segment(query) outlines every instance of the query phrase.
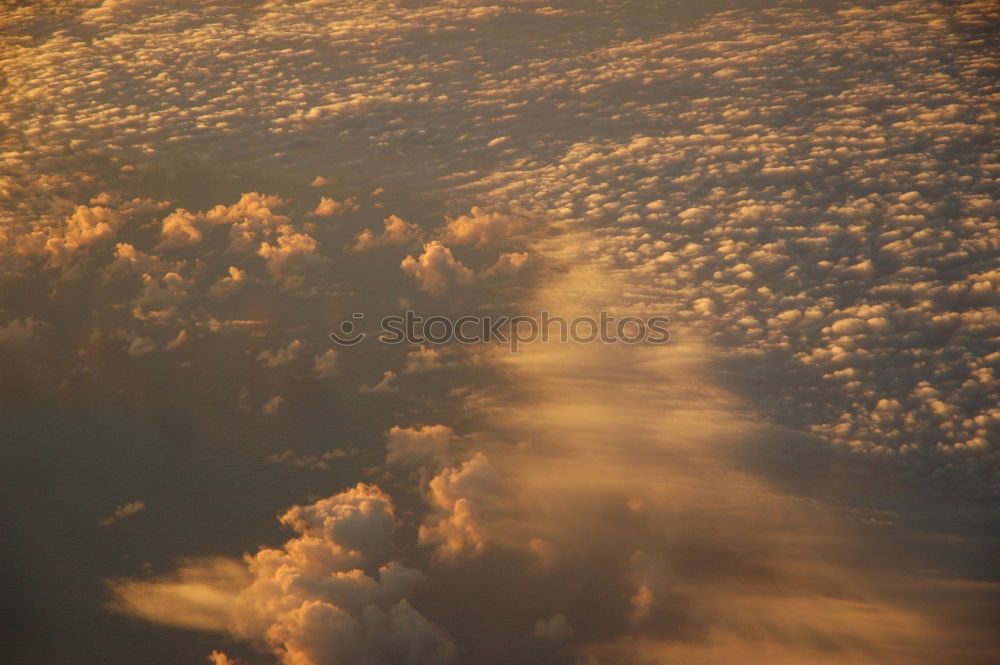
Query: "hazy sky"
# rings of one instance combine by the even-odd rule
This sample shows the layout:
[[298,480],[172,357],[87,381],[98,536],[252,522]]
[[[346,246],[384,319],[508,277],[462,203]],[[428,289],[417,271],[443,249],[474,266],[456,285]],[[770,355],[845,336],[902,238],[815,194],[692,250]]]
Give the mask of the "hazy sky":
[[[0,410],[0,660],[21,664],[478,665],[985,664],[1000,660],[1000,378],[1000,6],[989,0],[927,2],[580,0],[41,1],[0,6]],[[556,343],[382,344],[375,336],[380,318],[411,310],[423,316],[669,317],[667,344]],[[369,336],[358,345],[338,345],[328,336],[348,320]]]

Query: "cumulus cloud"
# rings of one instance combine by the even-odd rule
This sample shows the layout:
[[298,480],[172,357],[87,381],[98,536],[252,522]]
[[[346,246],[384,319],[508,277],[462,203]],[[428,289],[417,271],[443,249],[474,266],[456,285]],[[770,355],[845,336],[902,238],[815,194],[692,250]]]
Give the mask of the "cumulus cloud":
[[471,283],[474,277],[473,272],[466,266],[454,257],[451,250],[436,240],[425,244],[422,253],[418,259],[408,255],[401,263],[402,270],[416,279],[421,290],[433,296],[438,296],[443,294],[453,287],[464,285]]
[[247,272],[235,266],[228,267],[228,274],[215,282],[210,289],[209,293],[213,298],[221,299],[239,292],[243,288],[247,281]]
[[[415,220],[469,207],[401,267],[426,294],[443,295],[474,278],[450,247],[483,277],[538,277],[517,295],[589,314],[612,303],[626,313],[669,314],[680,340],[663,353],[589,348],[586,355],[533,354],[498,361],[502,377],[455,370],[429,349],[414,350],[361,392],[381,394],[359,423],[380,408],[419,421],[485,426],[498,440],[452,457],[423,427],[389,434],[392,469],[420,468],[427,514],[416,508],[411,526],[448,566],[434,568],[446,584],[476,574],[495,618],[465,631],[469,662],[498,663],[532,633],[571,626],[579,642],[534,645],[583,662],[739,662],[751,654],[771,662],[969,662],[996,654],[989,586],[959,562],[985,558],[984,532],[961,521],[989,510],[998,493],[997,248],[996,3],[910,1],[828,10],[809,2],[759,10],[698,11],[680,21],[632,2],[549,7],[534,4],[266,2],[245,13],[208,2],[197,13],[139,1],[108,2],[77,13],[45,0],[12,11],[2,113],[10,135],[0,160],[0,276],[6,321],[0,333],[16,382],[42,381],[15,367],[46,340],[34,322],[50,320],[61,341],[85,338],[79,327],[98,327],[78,354],[48,354],[63,391],[74,396],[102,338],[137,355],[191,341],[237,355],[258,400],[247,411],[274,413],[283,405],[266,365],[286,349],[254,362],[265,332],[288,340],[355,295],[380,307],[379,252],[344,265],[371,264],[365,276],[315,274],[325,247],[397,248],[426,239],[399,216],[367,231],[314,219],[345,212],[347,201],[257,193],[273,172],[318,188],[349,179],[392,182],[391,206],[409,188],[428,199],[400,213]],[[282,593],[255,595],[253,639],[287,661],[418,662],[434,640],[408,607],[376,602],[372,612],[330,599],[334,589],[385,585],[393,574],[322,569],[307,556],[269,577]],[[130,599],[158,621],[170,616],[196,627],[228,625],[248,571],[195,563],[156,595],[139,586]],[[284,307],[271,284],[299,295],[315,284],[308,307]],[[326,455],[278,454],[283,463],[321,469]],[[454,596],[431,585],[429,595],[468,603],[477,586],[462,582]],[[138,382],[154,364],[181,359],[163,355],[128,364]],[[240,198],[214,207],[204,202],[215,186]],[[312,373],[326,376],[336,364],[326,354],[312,358]],[[502,601],[514,581],[538,596]],[[345,372],[364,353],[360,348],[338,358]],[[864,531],[842,526],[854,506]],[[571,36],[572,47],[552,49],[553,35]],[[361,359],[363,377],[388,366]],[[553,285],[564,270],[575,278],[563,291]],[[555,270],[542,272],[536,256],[552,256]],[[107,362],[102,379],[122,376]]]
[[183,209],[179,209],[165,218],[162,223],[161,240],[155,249],[172,249],[196,245],[202,241],[203,235],[201,231],[197,226],[198,216]]
[[395,215],[391,215],[384,220],[384,229],[381,234],[377,235],[371,229],[366,229],[356,236],[352,251],[363,251],[388,246],[403,246],[419,241],[422,235],[420,228],[416,224],[406,221]]
[[342,215],[358,210],[359,206],[355,197],[350,197],[341,202],[335,200],[327,197],[321,197],[320,201],[313,212],[313,216],[326,217]]
[[537,259],[536,255],[526,252],[517,252],[513,253],[504,253],[500,255],[495,263],[486,270],[484,274],[488,276],[502,276],[504,277],[516,275],[537,265]]
[[274,282],[289,290],[296,289],[304,285],[308,273],[327,263],[330,260],[318,253],[319,244],[311,235],[296,232],[292,226],[280,226],[276,244],[262,242],[257,252],[267,263],[267,268]]
[[428,482],[427,499],[434,509],[426,524],[420,527],[419,538],[421,543],[434,545],[437,556],[443,560],[454,560],[467,555],[482,553],[488,545],[488,537],[481,520],[482,511],[497,508],[503,493],[501,480],[483,452],[476,452],[473,458],[458,466],[446,469]]
[[64,272],[70,271],[78,254],[83,250],[104,244],[115,236],[125,221],[124,217],[108,207],[77,205],[73,214],[69,216],[61,223],[37,229],[15,238],[16,252],[22,256],[44,258],[46,266],[52,268],[62,268]]
[[112,584],[115,608],[166,624],[217,631],[228,630],[236,636],[264,644],[286,665],[347,665],[361,662],[382,665],[444,665],[453,659],[455,648],[439,629],[412,607],[407,598],[425,581],[421,573],[388,558],[395,521],[391,499],[375,486],[360,484],[341,493],[285,512],[279,520],[297,534],[279,548],[264,548],[240,562],[224,559],[188,562],[171,576],[150,581],[120,580]]
[[189,299],[191,287],[195,284],[192,279],[172,270],[168,270],[160,275],[147,273],[142,276],[142,292],[132,300],[132,314],[134,318],[144,321],[166,321],[174,317],[181,305]]
[[526,222],[522,219],[495,212],[489,212],[474,206],[468,215],[463,215],[453,218],[447,218],[444,227],[440,233],[440,238],[443,242],[459,245],[465,245],[486,246],[496,244],[502,241],[510,241],[511,237],[526,230]]
[[288,227],[291,221],[287,216],[274,213],[273,209],[284,206],[287,202],[277,195],[266,195],[255,192],[248,192],[241,195],[240,200],[229,206],[222,204],[217,205],[203,214],[209,225],[230,225],[230,238],[229,251],[234,252],[250,253],[257,247],[260,239],[272,235],[283,227]]

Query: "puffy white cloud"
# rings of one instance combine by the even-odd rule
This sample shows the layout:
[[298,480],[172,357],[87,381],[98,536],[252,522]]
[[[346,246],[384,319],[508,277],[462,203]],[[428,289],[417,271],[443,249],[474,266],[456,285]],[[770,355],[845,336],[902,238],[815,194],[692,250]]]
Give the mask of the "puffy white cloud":
[[474,275],[470,269],[453,256],[451,249],[436,240],[423,245],[423,253],[417,258],[408,255],[401,263],[401,267],[404,272],[414,277],[423,291],[431,295],[438,296],[443,294],[453,287],[468,284],[473,281]]

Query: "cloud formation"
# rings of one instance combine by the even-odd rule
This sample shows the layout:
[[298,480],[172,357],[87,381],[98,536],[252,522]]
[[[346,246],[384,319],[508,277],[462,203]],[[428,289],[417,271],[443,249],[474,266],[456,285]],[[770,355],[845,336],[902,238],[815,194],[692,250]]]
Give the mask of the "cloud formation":
[[298,534],[279,548],[264,548],[240,562],[224,559],[189,562],[170,577],[149,581],[119,581],[112,586],[117,608],[158,622],[213,631],[228,630],[241,638],[263,642],[285,665],[331,665],[365,663],[376,665],[442,665],[452,660],[455,649],[441,631],[414,609],[407,599],[425,580],[421,573],[389,558],[395,519],[391,500],[375,486],[362,484],[311,504],[293,507],[280,516],[280,522]]
[[416,259],[410,254],[402,261],[400,265],[404,273],[411,275],[417,282],[421,290],[433,296],[439,296],[451,289],[460,286],[467,285],[474,280],[474,272],[453,256],[451,249],[436,240],[424,244],[422,254]]
[[[3,152],[0,156],[0,353],[15,436],[59,461],[47,409],[119,390],[117,424],[152,411],[150,435],[173,460],[210,428],[192,417],[190,437],[165,405],[208,393],[206,422],[224,422],[237,407],[250,446],[276,436],[281,444],[255,454],[280,492],[301,491],[301,468],[340,473],[340,446],[366,461],[360,477],[397,484],[398,512],[370,485],[290,518],[296,537],[246,559],[187,562],[172,577],[116,585],[121,604],[152,620],[215,630],[242,625],[236,634],[292,663],[444,661],[449,642],[408,604],[427,601],[473,663],[732,663],[753,655],[773,663],[995,661],[996,571],[989,536],[1000,486],[997,271],[1000,157],[995,138],[1000,15],[993,2],[910,0],[869,7],[817,2],[649,7],[647,2],[352,3],[268,1],[234,11],[231,4],[206,2],[197,11],[149,2],[39,2],[7,12]],[[460,301],[478,309],[594,311],[670,315],[674,341],[660,352],[603,348],[466,362],[464,354],[430,347],[371,354],[364,348],[317,353],[343,312],[400,309],[426,300],[446,311]],[[408,592],[417,577],[376,542],[387,516],[406,524],[399,538],[429,575],[420,597]],[[317,432],[339,438],[310,455],[292,452]],[[214,476],[199,463],[171,468],[193,484]],[[366,445],[389,429],[385,469]],[[340,510],[352,527],[331,536],[321,524]],[[350,517],[367,500],[372,522]],[[349,402],[351,413],[311,406]]]

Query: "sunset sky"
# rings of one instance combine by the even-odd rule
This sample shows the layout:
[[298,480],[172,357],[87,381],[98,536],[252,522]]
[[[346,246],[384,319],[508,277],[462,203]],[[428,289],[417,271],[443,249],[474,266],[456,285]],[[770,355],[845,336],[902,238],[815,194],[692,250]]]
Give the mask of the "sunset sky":
[[[0,662],[22,665],[980,665],[1000,663],[1000,5],[992,0],[874,2],[715,0],[40,0],[0,4]],[[427,316],[669,319],[669,342],[582,341],[387,343],[377,337],[382,316]],[[330,338],[347,321],[366,338],[352,346]]]

